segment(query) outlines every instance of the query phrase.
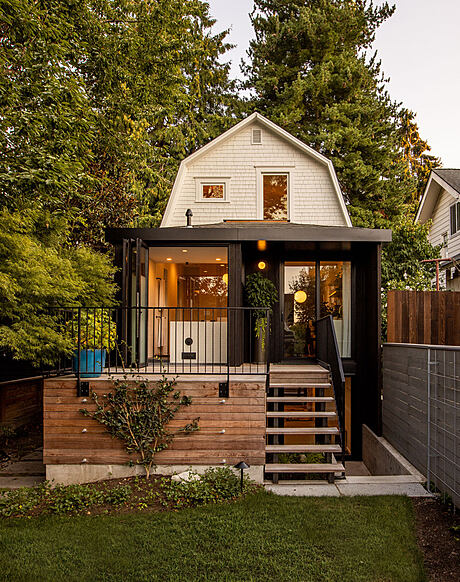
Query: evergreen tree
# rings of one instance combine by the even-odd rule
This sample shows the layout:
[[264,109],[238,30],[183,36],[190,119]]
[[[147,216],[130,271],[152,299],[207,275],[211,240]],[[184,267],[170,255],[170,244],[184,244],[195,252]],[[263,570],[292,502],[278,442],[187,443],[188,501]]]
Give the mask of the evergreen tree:
[[354,223],[358,226],[383,226],[400,214],[411,193],[411,183],[406,178],[401,157],[400,136],[397,127],[399,105],[391,100],[385,89],[380,63],[375,56],[367,59],[366,52],[374,39],[375,31],[395,10],[385,2],[377,8],[367,0],[255,0],[255,10],[251,16],[256,36],[249,49],[250,63],[245,69],[248,78],[246,86],[254,91],[254,105],[274,121],[333,161]]
[[411,206],[411,211],[415,214],[431,171],[441,165],[441,161],[439,157],[433,156],[428,153],[431,149],[427,142],[420,137],[418,127],[415,121],[415,114],[411,111],[403,108],[400,113],[399,118],[401,149],[401,153],[404,164],[404,170],[406,179],[412,181],[411,197],[408,201]]

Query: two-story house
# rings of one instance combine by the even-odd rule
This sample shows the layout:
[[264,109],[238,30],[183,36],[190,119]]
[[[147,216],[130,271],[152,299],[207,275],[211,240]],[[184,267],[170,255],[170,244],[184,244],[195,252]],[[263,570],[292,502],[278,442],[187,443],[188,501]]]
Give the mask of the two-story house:
[[460,169],[435,169],[431,173],[416,215],[416,222],[423,224],[430,220],[429,240],[432,245],[443,245],[441,251],[441,257],[447,260],[440,265],[441,277],[441,283],[447,290],[460,291]]
[[[391,231],[353,228],[332,162],[256,112],[182,161],[160,228],[109,229],[106,237],[115,247],[120,273],[123,305],[136,311],[126,325],[126,334],[138,361],[147,366],[160,362],[170,374],[196,373],[204,379],[225,364],[230,382],[228,398],[232,399],[231,374],[248,374],[264,352],[270,372],[267,405],[267,438],[276,463],[278,452],[312,451],[326,442],[330,423],[322,405],[332,398],[320,389],[328,384],[318,371],[317,359],[328,368],[328,356],[335,344],[345,376],[342,419],[347,454],[360,459],[362,423],[380,433],[380,261],[382,244],[391,240]],[[261,318],[261,312],[248,314],[244,288],[248,275],[259,271],[274,284],[278,296],[268,322],[267,344],[261,348],[251,317]],[[332,338],[321,322],[325,317],[332,323],[336,338]],[[316,383],[320,385],[317,395],[307,391]],[[340,379],[340,371],[332,364],[331,373]]]

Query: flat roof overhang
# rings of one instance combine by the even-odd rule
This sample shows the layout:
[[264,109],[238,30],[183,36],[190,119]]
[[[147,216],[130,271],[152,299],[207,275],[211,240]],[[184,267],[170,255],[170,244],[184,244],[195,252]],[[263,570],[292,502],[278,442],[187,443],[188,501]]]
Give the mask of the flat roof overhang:
[[106,241],[113,243],[119,243],[124,239],[141,239],[147,242],[175,242],[179,243],[202,242],[245,242],[261,240],[284,242],[344,242],[387,243],[392,241],[392,231],[387,229],[374,229],[350,227],[309,225],[288,223],[264,223],[258,224],[250,222],[244,223],[233,223],[229,222],[215,225],[200,225],[189,227],[135,228],[110,228],[106,230]]

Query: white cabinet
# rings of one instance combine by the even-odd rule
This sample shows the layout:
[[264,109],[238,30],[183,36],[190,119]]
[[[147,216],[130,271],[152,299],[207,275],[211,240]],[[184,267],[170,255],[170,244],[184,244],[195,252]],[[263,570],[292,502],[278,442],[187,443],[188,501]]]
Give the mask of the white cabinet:
[[189,362],[203,364],[222,364],[227,362],[227,321],[175,321],[170,323],[169,346],[170,362],[175,363]]

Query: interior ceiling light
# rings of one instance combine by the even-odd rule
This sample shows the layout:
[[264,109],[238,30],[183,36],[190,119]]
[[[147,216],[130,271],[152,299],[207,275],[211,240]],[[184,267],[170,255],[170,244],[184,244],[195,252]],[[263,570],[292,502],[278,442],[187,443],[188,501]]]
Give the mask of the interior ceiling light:
[[303,290],[299,290],[295,292],[294,297],[294,298],[297,303],[303,303],[305,302],[307,298],[307,294]]
[[267,246],[267,244],[266,240],[258,240],[257,243],[257,249],[260,251],[265,251]]
[[173,259],[171,257],[167,257],[166,259],[167,261],[171,261]]
[[217,261],[221,261],[223,259],[219,258],[214,259]]
[[182,249],[183,254],[184,253],[187,253],[189,251],[186,249]]
[[264,270],[266,267],[266,263],[264,261],[260,261],[258,264],[258,267],[260,270]]

